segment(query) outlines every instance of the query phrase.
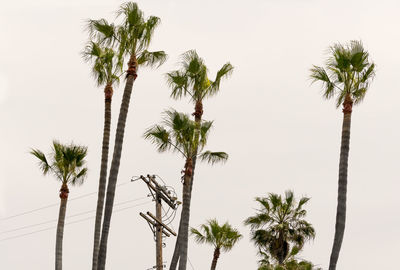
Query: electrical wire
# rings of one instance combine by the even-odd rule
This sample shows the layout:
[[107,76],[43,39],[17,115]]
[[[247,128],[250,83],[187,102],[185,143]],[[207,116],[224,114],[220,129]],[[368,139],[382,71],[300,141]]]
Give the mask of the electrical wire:
[[[45,209],[60,205],[58,204],[60,203],[53,203],[55,204],[50,204],[42,207],[31,210],[26,211],[21,213],[6,217],[2,218],[0,218],[0,221],[4,221],[7,220],[21,216],[29,214],[35,212]],[[84,198],[99,193],[97,192],[90,192],[92,193],[87,193],[80,196],[69,199],[68,200],[69,202],[72,201]],[[131,182],[132,181],[127,181],[129,182],[124,182],[120,184],[116,185],[119,186],[125,185],[127,184]]]
[[[52,226],[52,227],[45,228],[40,230],[38,230],[31,232],[14,236],[1,239],[0,238],[0,242],[5,242],[3,241],[14,239],[23,237],[29,235],[34,234],[45,231],[50,230],[57,228],[56,226]],[[140,206],[146,204],[151,203],[149,202],[144,202],[146,203],[142,203],[128,207],[123,208],[115,210],[112,212],[115,213],[120,212],[128,209]],[[78,220],[64,224],[65,226],[81,222],[91,219],[95,218],[95,216],[92,216],[90,217]]]
[[[0,232],[0,235],[3,234],[16,231],[38,226],[54,222],[58,221],[58,219],[53,219],[47,221],[30,225],[28,225],[13,229]],[[140,197],[142,198],[133,199],[125,201],[118,203],[117,203],[113,206],[117,206],[121,205],[135,201],[141,200],[146,198],[148,197]],[[83,215],[97,211],[95,210],[89,210],[91,211],[86,211],[71,215],[70,215],[65,218],[69,218]]]

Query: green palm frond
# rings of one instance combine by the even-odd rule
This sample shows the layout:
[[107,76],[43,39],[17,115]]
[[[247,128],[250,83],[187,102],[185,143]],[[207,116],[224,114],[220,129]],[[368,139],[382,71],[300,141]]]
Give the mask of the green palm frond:
[[225,78],[227,78],[232,75],[234,68],[230,63],[227,63],[223,65],[221,69],[217,72],[215,80],[211,83],[209,91],[208,91],[210,96],[211,96],[217,93],[220,87],[221,80]]
[[104,45],[110,46],[114,44],[117,30],[115,25],[111,23],[104,19],[101,19],[97,20],[88,20],[87,23],[87,30],[89,33],[91,39],[96,41],[101,44],[106,44]]
[[177,70],[166,74],[167,85],[168,84],[171,89],[172,87],[171,97],[175,99],[178,99],[187,94],[188,94],[188,77],[182,72],[178,70]]
[[162,65],[167,59],[167,55],[166,54],[164,51],[160,51],[150,52],[146,50],[144,50],[140,55],[137,60],[139,65],[151,67],[158,67]]
[[48,162],[44,153],[37,149],[31,149],[31,151],[30,153],[35,156],[35,157],[39,159],[39,166],[45,176],[48,173],[51,168],[51,166]]
[[172,145],[170,142],[170,135],[168,131],[163,127],[159,125],[155,125],[147,130],[144,134],[144,138],[151,141],[151,143],[155,144],[159,152],[164,152],[170,149]]
[[228,158],[228,154],[224,152],[217,152],[205,151],[199,155],[199,157],[201,161],[205,161],[213,165],[213,164],[222,162],[226,162]]

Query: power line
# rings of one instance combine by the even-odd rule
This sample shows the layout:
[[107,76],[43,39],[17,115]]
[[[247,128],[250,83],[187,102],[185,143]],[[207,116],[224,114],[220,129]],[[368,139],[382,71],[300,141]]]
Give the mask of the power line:
[[[1,239],[0,238],[0,242],[2,242],[8,240],[19,238],[29,235],[34,234],[45,231],[50,230],[57,228],[56,226],[52,226],[44,229],[38,230],[31,232],[14,236]],[[121,212],[122,211],[139,206],[150,203],[151,202],[144,202],[146,203],[142,203],[128,207],[123,208],[113,211],[113,213]],[[71,222],[65,224],[65,226],[81,222],[91,219],[95,218],[95,216],[92,216],[90,217],[78,220]]]
[[[13,229],[5,231],[1,231],[0,234],[3,234],[16,231],[38,226],[54,222],[55,222],[59,219],[54,219],[43,222],[29,225],[28,225]],[[139,197],[141,198],[133,199],[125,201],[115,204],[115,206],[122,205],[131,202],[141,200],[146,198],[148,197]],[[67,216],[66,218],[69,218],[84,215],[93,212],[97,211],[95,210],[91,210],[83,212]]]
[[[53,203],[55,204],[50,204],[42,207],[27,211],[17,214],[3,218],[0,218],[0,221],[4,221],[7,220],[21,216],[29,214],[35,212],[45,209],[60,205],[58,204],[60,203]],[[72,201],[84,198],[99,193],[97,192],[90,192],[92,193],[87,193],[80,196],[74,198],[68,199],[69,202]],[[117,186],[121,186],[129,183],[132,181],[128,181],[117,185]]]

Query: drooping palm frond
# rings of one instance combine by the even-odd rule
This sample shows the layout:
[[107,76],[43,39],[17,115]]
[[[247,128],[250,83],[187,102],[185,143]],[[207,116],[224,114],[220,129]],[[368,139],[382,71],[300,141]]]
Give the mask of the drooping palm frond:
[[232,75],[234,68],[229,62],[225,64],[224,64],[220,70],[219,69],[214,80],[211,84],[208,91],[208,95],[211,96],[217,93],[220,87],[220,82],[221,84],[222,79],[227,78]]
[[205,161],[213,165],[216,163],[225,162],[226,162],[228,158],[228,154],[224,152],[217,152],[205,151],[199,155],[199,157],[201,161]]
[[170,135],[168,131],[163,127],[159,125],[156,125],[146,130],[144,134],[144,138],[150,140],[151,142],[152,143],[156,145],[158,151],[160,152],[164,152],[170,149],[172,145],[170,141]]
[[139,65],[143,66],[154,67],[158,67],[162,65],[167,59],[167,55],[166,54],[164,51],[160,51],[150,52],[146,50],[144,50],[139,56],[137,60]]
[[48,162],[44,153],[37,149],[31,149],[31,151],[30,153],[39,159],[39,166],[45,176],[48,173],[51,168],[51,166]]
[[104,19],[94,20],[91,19],[87,21],[87,25],[86,28],[89,33],[91,41],[92,40],[96,40],[99,44],[103,44],[107,46],[113,46],[117,38],[117,29],[115,25],[111,23]]

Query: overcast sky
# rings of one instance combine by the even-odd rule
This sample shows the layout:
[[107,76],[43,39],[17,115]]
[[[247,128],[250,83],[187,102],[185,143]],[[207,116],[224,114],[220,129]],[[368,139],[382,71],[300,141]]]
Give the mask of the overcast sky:
[[[137,1],[144,14],[159,16],[163,22],[156,32],[150,50],[165,50],[169,56],[168,61],[157,70],[142,68],[135,83],[128,118],[118,183],[127,183],[133,175],[158,174],[181,195],[180,173],[185,161],[176,154],[158,154],[152,145],[141,137],[144,130],[159,121],[162,110],[171,107],[191,114],[193,107],[187,100],[175,101],[169,98],[170,90],[165,83],[164,74],[177,68],[180,54],[190,49],[196,49],[208,66],[212,77],[223,64],[229,61],[236,67],[232,77],[221,84],[220,94],[204,103],[204,119],[215,121],[207,149],[227,151],[231,159],[224,165],[198,165],[192,202],[190,226],[196,226],[215,216],[220,222],[228,221],[245,236],[230,253],[222,254],[217,267],[221,269],[257,269],[256,249],[249,239],[249,228],[243,226],[243,220],[256,212],[255,196],[265,196],[270,192],[281,194],[291,188],[298,197],[304,195],[310,196],[307,219],[315,226],[317,235],[313,242],[307,244],[300,256],[327,270],[332,243],[336,211],[337,181],[342,114],[332,101],[323,101],[319,85],[310,85],[309,70],[313,64],[323,65],[327,48],[335,43],[361,39],[377,67],[377,75],[363,103],[353,109],[349,163],[347,224],[338,266],[340,270],[396,269],[398,252],[400,220],[399,175],[400,129],[398,125],[400,112],[399,75],[400,22],[398,1],[347,0],[327,1],[318,0],[180,1],[149,1]],[[53,139],[68,143],[72,141],[89,147],[88,161],[89,177],[83,186],[71,188],[70,199],[96,191],[98,186],[104,103],[103,89],[97,88],[90,74],[90,67],[81,59],[80,52],[86,43],[85,20],[103,18],[111,20],[121,1],[90,0],[24,1],[4,2],[0,11],[1,39],[0,48],[0,120],[2,127],[0,134],[0,217],[6,217],[59,202],[58,193],[61,184],[49,176],[42,176],[36,161],[29,153],[31,146],[48,153]],[[115,203],[139,199],[119,206],[118,209],[146,203],[114,214],[111,223],[107,260],[108,270],[146,269],[155,265],[155,247],[149,227],[139,215],[140,211],[154,211],[154,204],[147,198],[148,190],[142,181],[118,186]],[[0,222],[0,269],[53,269],[54,263],[55,229],[48,230],[8,240],[3,239],[53,227],[56,222],[7,233],[3,231],[57,219],[58,206]],[[91,264],[94,218],[64,227],[64,269],[89,269]],[[213,247],[195,244],[190,238],[188,269],[207,269],[211,263]],[[96,199],[95,195],[68,202],[67,223],[91,217],[94,213],[72,217],[68,216],[95,209]],[[114,93],[111,150],[122,91],[120,86]],[[173,237],[166,240],[164,261],[169,265],[175,241]],[[170,225],[177,231],[179,217]]]

